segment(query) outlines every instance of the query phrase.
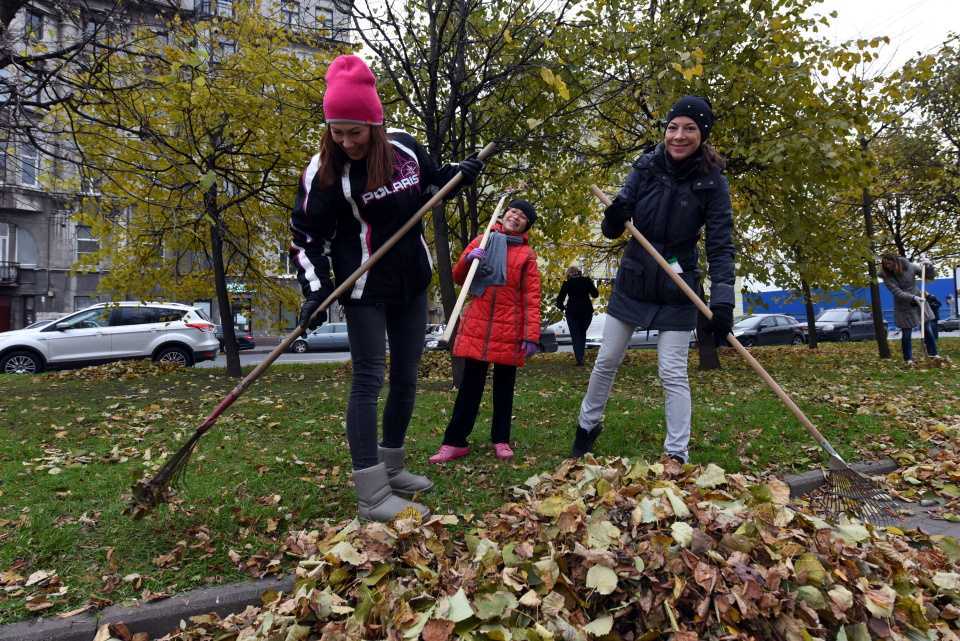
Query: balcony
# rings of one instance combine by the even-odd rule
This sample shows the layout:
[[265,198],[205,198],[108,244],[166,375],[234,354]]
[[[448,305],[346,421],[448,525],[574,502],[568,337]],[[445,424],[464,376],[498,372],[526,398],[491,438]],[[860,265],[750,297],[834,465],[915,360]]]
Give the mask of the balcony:
[[11,286],[19,286],[19,263],[10,261],[0,261],[0,287]]

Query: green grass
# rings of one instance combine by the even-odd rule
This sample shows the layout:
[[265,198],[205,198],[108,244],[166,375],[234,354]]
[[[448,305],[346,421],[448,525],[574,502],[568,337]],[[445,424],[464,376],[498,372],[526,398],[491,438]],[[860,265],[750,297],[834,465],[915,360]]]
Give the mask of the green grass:
[[[285,572],[294,561],[279,553],[287,532],[355,514],[343,414],[349,386],[349,365],[276,366],[237,402],[202,441],[188,469],[187,484],[177,501],[136,522],[123,513],[131,484],[176,449],[234,383],[217,371],[195,369],[163,374],[150,372],[129,380],[101,380],[83,372],[26,377],[0,376],[0,621],[4,623],[31,617],[25,600],[44,591],[52,605],[44,615],[73,609],[89,602],[130,602],[149,592],[169,594],[199,586],[234,581],[270,569]],[[846,458],[874,458],[923,444],[921,427],[960,413],[960,377],[954,368],[905,370],[898,359],[878,362],[873,343],[822,346],[818,353],[802,348],[768,348],[753,351]],[[434,511],[478,515],[507,501],[510,487],[559,463],[567,453],[590,368],[575,368],[570,354],[540,356],[520,372],[514,407],[513,442],[518,456],[510,466],[498,463],[489,447],[489,391],[473,436],[474,453],[452,466],[428,469],[426,459],[438,446],[455,397],[445,377],[444,356],[436,354],[421,384],[407,445],[413,469],[431,474],[438,488],[425,499]],[[728,470],[756,474],[807,469],[825,459],[789,412],[733,352],[724,352],[722,371],[699,372],[692,356],[691,381],[694,396],[693,463],[715,462]],[[656,458],[663,438],[662,393],[656,375],[655,352],[630,351],[621,371],[606,413],[606,427],[596,454]],[[14,579],[42,570],[56,573],[66,593],[57,584],[26,587]],[[941,351],[960,363],[960,340],[944,338]]]

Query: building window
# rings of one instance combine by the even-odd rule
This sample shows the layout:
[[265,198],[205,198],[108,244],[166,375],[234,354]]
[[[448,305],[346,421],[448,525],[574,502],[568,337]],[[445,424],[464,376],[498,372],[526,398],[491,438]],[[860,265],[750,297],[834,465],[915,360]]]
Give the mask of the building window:
[[318,6],[316,9],[316,27],[332,33],[334,25],[334,10],[329,7]]
[[217,0],[217,15],[221,17],[229,18],[233,17],[233,0]]
[[93,253],[99,250],[99,242],[93,235],[90,227],[83,225],[77,225],[76,230],[76,252],[78,261],[84,255]]
[[300,3],[294,0],[284,0],[281,5],[281,21],[284,26],[291,28],[295,28],[299,26],[300,22]]
[[213,47],[210,58],[211,63],[218,64],[222,63],[227,58],[233,56],[236,52],[236,44],[232,41],[220,41],[212,46]]
[[39,259],[39,249],[33,236],[27,229],[18,226],[16,229],[16,261],[23,267],[37,267]]
[[287,276],[296,275],[297,271],[297,264],[294,258],[291,254],[289,250],[281,247],[279,253],[279,276]]
[[10,260],[10,227],[8,223],[0,223],[0,262],[6,261]]
[[40,42],[43,38],[43,15],[32,11],[27,11],[25,16],[24,37],[25,43],[30,44]]
[[78,311],[87,307],[97,302],[93,297],[89,296],[74,296],[74,311]]
[[213,15],[213,0],[199,0],[196,5],[197,9],[197,13],[201,16],[208,16]]
[[38,186],[39,182],[40,164],[40,153],[36,146],[29,142],[22,142],[18,144],[20,171],[20,184],[26,186]]

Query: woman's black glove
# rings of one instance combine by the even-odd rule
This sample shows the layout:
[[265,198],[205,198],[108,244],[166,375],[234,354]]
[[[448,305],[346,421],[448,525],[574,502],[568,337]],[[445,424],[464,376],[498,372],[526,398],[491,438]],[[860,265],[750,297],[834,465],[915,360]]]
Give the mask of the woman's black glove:
[[466,186],[471,185],[475,182],[477,178],[484,168],[484,163],[477,158],[477,153],[474,153],[459,162],[459,170],[462,175],[461,184]]
[[604,216],[605,220],[623,226],[628,221],[632,219],[634,211],[634,203],[617,196],[609,206],[604,210]]
[[313,314],[333,291],[333,285],[328,281],[324,281],[319,290],[310,292],[301,307],[298,318],[298,324],[307,331],[315,329],[328,320],[328,314],[326,310],[321,311],[311,320]]
[[733,325],[733,306],[728,304],[720,304],[710,305],[712,316],[710,327],[715,337],[716,345],[727,345],[726,341],[727,335],[731,333]]

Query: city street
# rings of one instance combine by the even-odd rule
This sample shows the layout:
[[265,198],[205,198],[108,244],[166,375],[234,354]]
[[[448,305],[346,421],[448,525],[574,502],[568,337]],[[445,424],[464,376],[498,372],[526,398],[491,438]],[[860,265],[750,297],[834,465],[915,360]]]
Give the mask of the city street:
[[[285,363],[290,364],[296,363],[301,364],[307,363],[340,362],[350,360],[349,352],[313,352],[303,354],[285,353],[280,356],[276,362],[281,364]],[[263,361],[270,352],[255,351],[257,352],[240,352],[241,366],[253,366]],[[197,367],[205,368],[226,367],[225,355],[219,354],[216,360],[199,363]]]

